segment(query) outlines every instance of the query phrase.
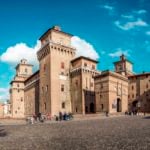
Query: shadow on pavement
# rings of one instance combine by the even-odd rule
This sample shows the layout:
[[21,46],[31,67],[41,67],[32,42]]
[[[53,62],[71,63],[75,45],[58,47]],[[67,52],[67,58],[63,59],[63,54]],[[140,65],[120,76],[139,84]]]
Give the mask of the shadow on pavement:
[[147,117],[143,117],[143,119],[150,119],[150,116],[145,116]]
[[[3,137],[7,136],[7,131],[6,133],[5,129],[0,129],[0,137]],[[1,127],[0,126],[0,128],[1,128]]]

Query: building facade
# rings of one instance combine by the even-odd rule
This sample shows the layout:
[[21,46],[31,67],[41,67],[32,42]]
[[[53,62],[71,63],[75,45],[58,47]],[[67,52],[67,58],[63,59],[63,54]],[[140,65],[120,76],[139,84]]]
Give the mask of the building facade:
[[[140,89],[139,95],[143,93],[142,91],[146,84],[148,81],[148,85],[146,89],[148,92],[149,86],[149,74],[143,80],[143,76],[134,75],[132,68],[132,63],[126,59],[124,55],[121,56],[119,61],[114,63],[115,67],[115,71],[104,71],[102,72],[97,70],[97,61],[83,56],[76,57],[76,49],[71,46],[71,41],[72,35],[68,33],[61,31],[60,27],[54,26],[45,32],[39,39],[42,45],[40,49],[38,50],[37,55],[39,62],[39,70],[33,74],[32,71],[32,65],[28,64],[27,60],[23,59],[16,67],[16,74],[15,78],[11,81],[10,95],[11,109],[13,118],[23,118],[34,114],[41,113],[46,115],[49,114],[52,116],[58,115],[60,111],[61,112],[66,113],[70,112],[74,114],[79,114],[98,113],[106,111],[111,112],[109,113],[123,112],[127,111],[130,105],[138,107],[134,104],[135,99],[130,99],[131,91],[130,89],[133,84]],[[148,104],[146,111],[150,111]],[[145,102],[140,104],[145,106]],[[150,102],[146,99],[146,103]]]

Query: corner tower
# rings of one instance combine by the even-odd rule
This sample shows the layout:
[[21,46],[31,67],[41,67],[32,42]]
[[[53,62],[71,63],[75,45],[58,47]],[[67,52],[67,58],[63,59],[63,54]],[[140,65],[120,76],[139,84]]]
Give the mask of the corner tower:
[[25,117],[24,110],[24,86],[25,88],[24,82],[28,77],[32,75],[32,68],[33,66],[29,64],[28,63],[26,59],[22,59],[18,65],[16,67],[16,77],[15,75],[14,80],[12,80],[10,84],[11,84],[10,93],[11,110],[12,116],[14,118],[23,118]]
[[126,76],[134,74],[133,73],[133,68],[132,70],[133,66],[133,63],[131,61],[127,60],[125,56],[123,54],[120,56],[120,60],[116,62],[114,62],[115,68],[115,72]]
[[70,65],[70,61],[74,58],[75,54],[75,50],[71,45],[71,39],[72,35],[67,33],[63,32],[59,26],[54,26],[45,32],[40,38],[42,45],[41,49],[37,52],[38,59],[40,64],[40,112],[44,114],[50,113],[52,116],[57,115],[60,111],[63,112],[69,112],[71,111],[71,107],[70,86],[70,80],[69,75]]

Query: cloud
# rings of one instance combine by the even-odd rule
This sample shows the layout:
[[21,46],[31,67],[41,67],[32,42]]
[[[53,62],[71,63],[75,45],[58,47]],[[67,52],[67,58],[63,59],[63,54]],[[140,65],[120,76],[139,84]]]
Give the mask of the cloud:
[[29,63],[36,65],[38,64],[36,63],[38,63],[36,54],[37,50],[41,47],[41,44],[38,40],[36,44],[34,47],[30,47],[26,45],[28,44],[24,43],[17,43],[16,45],[12,46],[11,46],[8,48],[7,49],[0,57],[0,59],[2,62],[6,62],[6,63],[14,65],[15,63],[15,65],[23,58],[27,59]]
[[121,56],[123,54],[126,56],[130,56],[129,51],[130,50],[124,50],[120,48],[118,48],[115,52],[107,54],[111,57],[112,57],[112,58]]
[[149,25],[146,23],[146,22],[139,18],[140,19],[135,20],[137,21],[128,22],[122,25],[121,25],[120,21],[115,21],[114,24],[119,28],[123,30],[128,30],[132,29],[136,27],[145,27]]
[[106,9],[111,11],[114,10],[114,7],[109,5],[103,5],[102,8]]
[[0,88],[0,101],[3,100],[5,100],[9,99],[9,88]]
[[146,34],[149,35],[150,35],[150,31],[147,31]]
[[137,11],[133,11],[134,13],[139,14],[145,14],[147,11],[143,9]]
[[96,51],[93,46],[94,45],[92,45],[83,39],[81,39],[81,38],[77,36],[73,36],[71,40],[71,45],[76,48],[77,52],[76,50],[76,56],[79,57],[77,56],[82,56],[89,57],[93,59],[98,59],[99,57],[98,53]]
[[133,19],[135,17],[132,15],[121,15],[122,18]]

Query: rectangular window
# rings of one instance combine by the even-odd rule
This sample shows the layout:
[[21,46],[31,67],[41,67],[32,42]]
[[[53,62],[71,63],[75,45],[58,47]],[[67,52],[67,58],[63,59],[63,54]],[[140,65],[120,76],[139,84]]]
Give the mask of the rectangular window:
[[29,72],[28,71],[26,67],[25,69],[25,73]]
[[65,102],[62,102],[62,107],[64,110],[65,106]]
[[87,67],[87,63],[84,63],[84,67]]
[[44,108],[46,111],[46,102],[44,102]]
[[78,80],[75,81],[76,86],[78,86]]
[[92,83],[91,81],[90,86],[93,87],[93,82]]
[[92,69],[95,70],[95,65],[92,65]]
[[45,73],[46,70],[46,64],[44,64],[43,69]]
[[65,67],[64,62],[61,62],[61,69],[64,69]]
[[64,84],[62,84],[61,86],[61,90],[63,93],[64,89]]

